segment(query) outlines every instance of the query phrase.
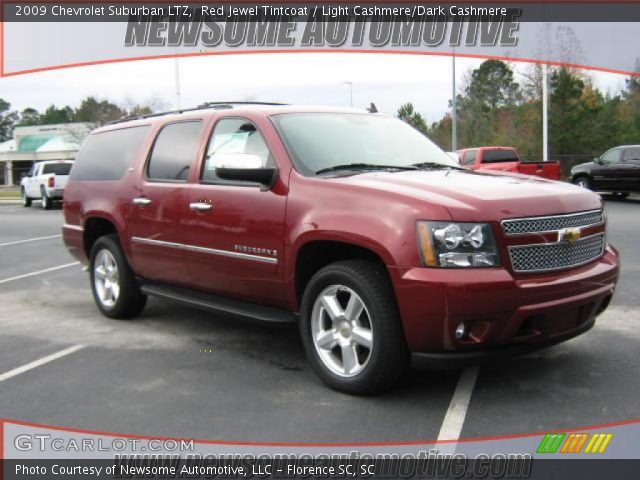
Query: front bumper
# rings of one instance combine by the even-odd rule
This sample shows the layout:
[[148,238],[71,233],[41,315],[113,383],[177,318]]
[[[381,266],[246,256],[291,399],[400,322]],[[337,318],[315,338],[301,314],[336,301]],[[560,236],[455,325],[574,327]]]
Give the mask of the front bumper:
[[[390,269],[408,345],[416,360],[476,359],[507,354],[524,353],[569,339],[589,329],[594,323],[596,316],[606,309],[613,294],[618,276],[619,268],[617,251],[608,246],[599,260],[575,269],[545,274],[515,276],[505,269],[436,269],[430,268]],[[461,340],[455,338],[456,327],[463,321],[469,326],[469,336]]]

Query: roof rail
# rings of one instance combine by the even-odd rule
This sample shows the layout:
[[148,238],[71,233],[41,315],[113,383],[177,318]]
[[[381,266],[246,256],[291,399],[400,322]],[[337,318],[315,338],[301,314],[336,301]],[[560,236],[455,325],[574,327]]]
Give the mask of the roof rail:
[[206,109],[214,109],[233,108],[234,105],[254,105],[277,106],[283,106],[288,104],[282,103],[271,102],[243,101],[230,101],[226,102],[206,102],[195,107],[146,114],[136,115],[130,115],[106,123],[105,125],[111,125],[134,120],[138,120],[172,114],[179,114],[192,111],[196,111]]

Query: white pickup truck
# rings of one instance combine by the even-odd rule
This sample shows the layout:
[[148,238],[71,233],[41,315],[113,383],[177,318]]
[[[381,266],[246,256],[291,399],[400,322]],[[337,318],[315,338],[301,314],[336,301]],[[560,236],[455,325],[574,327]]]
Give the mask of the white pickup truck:
[[63,194],[73,162],[74,161],[44,161],[35,163],[27,175],[21,181],[21,190],[23,206],[29,207],[34,199],[40,199],[41,205],[44,209],[49,209],[53,206],[53,202],[57,200],[62,200]]

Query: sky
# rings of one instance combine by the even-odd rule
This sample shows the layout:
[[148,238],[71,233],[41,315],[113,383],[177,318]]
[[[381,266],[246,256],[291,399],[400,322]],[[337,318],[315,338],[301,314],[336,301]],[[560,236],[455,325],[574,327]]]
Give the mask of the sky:
[[[381,112],[395,113],[400,105],[410,101],[429,122],[438,121],[447,111],[451,93],[452,61],[450,57],[394,54],[310,53],[254,54],[191,57],[178,59],[181,108],[197,105],[207,101],[272,101],[295,104],[349,106],[353,94],[353,107],[366,107],[373,101]],[[163,109],[172,109],[177,105],[175,59],[162,59],[125,62],[48,71],[0,79],[0,97],[9,102],[16,111],[31,106],[41,111],[52,105],[77,107],[82,99],[90,95],[124,105],[152,103]],[[590,71],[594,84],[605,92],[614,92],[623,87],[625,76]],[[455,63],[459,88],[465,73],[479,65],[483,60],[458,58]],[[528,64],[515,64],[516,73],[526,71]]]

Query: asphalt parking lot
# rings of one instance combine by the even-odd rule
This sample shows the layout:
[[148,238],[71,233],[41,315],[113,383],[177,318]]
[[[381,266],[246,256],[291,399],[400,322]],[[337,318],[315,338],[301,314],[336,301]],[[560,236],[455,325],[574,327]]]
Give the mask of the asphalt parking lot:
[[[94,430],[237,441],[324,442],[369,442],[434,440],[443,430],[460,431],[461,438],[544,431],[621,421],[640,417],[640,296],[637,292],[640,280],[640,195],[623,201],[606,198],[610,241],[622,254],[622,275],[614,301],[591,332],[566,343],[538,353],[475,369],[412,373],[399,387],[386,394],[368,398],[352,397],[329,390],[316,378],[305,361],[296,329],[267,328],[209,314],[152,298],[142,316],[130,323],[108,319],[98,313],[90,293],[86,272],[69,256],[59,236],[63,212],[0,204],[0,417],[11,419]],[[23,372],[18,368],[76,345],[76,350]],[[454,393],[458,408],[450,410]]]

